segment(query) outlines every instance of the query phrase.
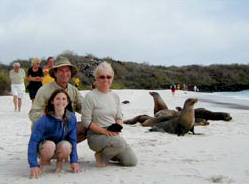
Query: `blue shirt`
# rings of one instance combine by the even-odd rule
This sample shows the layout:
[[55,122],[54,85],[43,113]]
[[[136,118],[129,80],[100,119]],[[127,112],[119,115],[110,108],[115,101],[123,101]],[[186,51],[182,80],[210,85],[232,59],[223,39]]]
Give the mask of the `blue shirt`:
[[67,123],[53,116],[43,115],[40,119],[35,122],[28,146],[28,160],[30,167],[39,167],[39,165],[37,161],[37,157],[39,144],[42,141],[46,140],[50,140],[54,142],[56,144],[61,141],[65,140],[69,141],[72,145],[72,150],[70,156],[70,163],[74,163],[78,162],[77,149],[77,121],[74,113],[67,111],[66,114],[67,119]]

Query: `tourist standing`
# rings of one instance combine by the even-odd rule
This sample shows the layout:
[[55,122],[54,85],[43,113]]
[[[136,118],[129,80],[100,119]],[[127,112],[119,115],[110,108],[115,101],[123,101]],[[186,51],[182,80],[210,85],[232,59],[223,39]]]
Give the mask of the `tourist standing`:
[[29,84],[27,88],[28,89],[30,98],[32,101],[33,102],[35,98],[36,94],[38,90],[42,85],[42,83],[44,76],[42,69],[40,66],[40,64],[41,60],[38,58],[33,58],[32,61],[32,67],[29,68],[28,72],[28,76]]
[[53,79],[55,78],[52,78],[49,74],[50,67],[51,69],[54,65],[55,60],[54,59],[53,57],[48,57],[47,61],[47,65],[43,67],[44,78],[42,82],[42,85],[45,85],[55,80]]
[[13,96],[13,101],[15,109],[15,111],[21,112],[22,100],[23,95],[25,92],[25,88],[24,79],[26,76],[24,69],[20,68],[20,64],[19,62],[15,62],[13,65],[13,69],[11,70],[9,74],[11,82],[11,93]]

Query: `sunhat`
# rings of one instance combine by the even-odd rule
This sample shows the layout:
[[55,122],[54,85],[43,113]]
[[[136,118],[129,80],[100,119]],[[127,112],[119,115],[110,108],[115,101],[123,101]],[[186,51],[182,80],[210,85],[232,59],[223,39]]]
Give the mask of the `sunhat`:
[[59,58],[55,61],[55,65],[49,70],[49,75],[53,78],[57,78],[54,75],[54,70],[60,67],[65,66],[70,66],[71,70],[71,75],[72,79],[78,72],[78,68],[77,70],[76,66],[72,65],[69,60],[65,57],[61,57]]

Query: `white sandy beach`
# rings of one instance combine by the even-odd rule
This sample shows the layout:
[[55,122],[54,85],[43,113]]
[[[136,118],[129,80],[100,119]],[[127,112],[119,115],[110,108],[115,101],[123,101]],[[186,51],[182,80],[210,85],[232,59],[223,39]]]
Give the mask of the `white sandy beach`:
[[[175,97],[172,95],[170,90],[155,90],[154,91],[159,92],[169,108],[173,109],[177,106],[183,106],[184,101],[188,98],[193,97],[200,99],[195,107],[204,107],[209,110],[226,112],[230,113],[233,119],[229,122],[221,121],[210,121],[210,125],[205,127],[199,126],[195,128],[195,133],[201,133],[204,135],[197,135],[187,134],[182,137],[166,133],[152,132],[148,133],[148,127],[142,127],[139,123],[134,125],[124,125],[124,127],[122,135],[136,152],[139,162],[136,167],[123,167],[112,164],[103,169],[97,168],[95,164],[94,153],[89,149],[86,141],[78,144],[78,153],[80,164],[84,171],[77,174],[72,173],[68,163],[65,167],[64,172],[58,174],[54,173],[55,163],[46,168],[42,176],[37,180],[31,180],[28,178],[29,174],[29,166],[27,160],[27,150],[30,133],[30,127],[31,123],[28,117],[28,112],[31,106],[31,102],[27,93],[23,99],[23,108],[21,112],[14,112],[12,100],[12,96],[0,96],[0,103],[0,184],[14,184],[41,183],[51,184],[62,183],[67,184],[86,183],[103,184],[130,183],[143,183],[147,184],[154,183],[249,183],[249,111],[244,100],[237,100],[226,98],[222,98],[217,94],[211,94],[176,91]],[[129,119],[141,114],[147,114],[153,116],[153,110],[154,104],[153,99],[148,93],[153,90],[114,90],[119,94],[121,101],[127,100],[131,103],[122,105],[124,120]],[[222,102],[220,104],[207,102],[211,100]],[[81,91],[84,97],[88,91]],[[223,104],[228,102],[236,105]],[[79,121],[81,116],[77,114]]]

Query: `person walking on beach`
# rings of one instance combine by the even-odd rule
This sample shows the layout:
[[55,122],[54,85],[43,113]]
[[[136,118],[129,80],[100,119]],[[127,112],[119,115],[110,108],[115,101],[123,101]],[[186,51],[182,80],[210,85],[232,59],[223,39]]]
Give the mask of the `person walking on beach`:
[[174,83],[172,86],[171,84],[171,89],[173,97],[175,95],[176,85]]
[[31,62],[32,62],[32,67],[30,67],[28,71],[28,75],[29,85],[27,86],[27,90],[28,88],[30,98],[32,101],[33,102],[35,98],[36,94],[38,90],[42,85],[42,83],[44,75],[41,66],[40,68],[40,64],[41,60],[38,58],[33,58]]
[[[78,71],[76,67],[77,66],[72,65],[69,60],[65,57],[60,57],[55,61],[55,65],[51,68],[50,67],[49,74],[50,76],[55,79],[54,81],[47,84],[41,87],[38,91],[33,103],[30,111],[29,112],[29,117],[32,123],[31,130],[35,121],[36,121],[43,115],[45,106],[47,104],[48,100],[53,92],[58,89],[64,89],[68,94],[72,103],[73,108],[73,112],[76,112],[81,113],[81,109],[83,98],[76,87],[75,87],[69,83],[70,79],[76,75]],[[80,142],[86,139],[86,133],[87,129],[84,127],[82,123],[78,123],[77,127],[78,131],[78,142]]]
[[49,69],[53,67],[54,66],[54,62],[55,62],[53,57],[49,56],[51,57],[48,57],[47,61],[47,65],[43,67],[44,78],[42,82],[42,85],[45,85],[53,81],[54,81],[54,77],[53,79],[49,74]]
[[197,92],[200,90],[198,88],[195,84],[194,89],[194,91]]
[[135,154],[131,148],[127,143],[124,138],[120,136],[119,130],[110,130],[108,127],[112,126],[122,128],[122,118],[121,105],[120,100],[117,94],[113,92],[110,88],[111,87],[114,75],[114,72],[110,64],[106,62],[102,62],[104,63],[99,64],[95,70],[94,74],[96,81],[96,88],[91,91],[86,95],[82,105],[82,121],[85,126],[89,128],[87,135],[88,144],[91,149],[95,152],[95,156],[97,167],[105,167],[107,162],[111,160],[118,161],[121,165],[126,166],[135,166],[137,163],[137,158]]
[[22,100],[23,94],[25,93],[25,89],[24,78],[26,77],[26,73],[25,73],[24,69],[20,68],[20,64],[19,62],[15,62],[14,64],[13,62],[13,68],[14,69],[10,70],[9,76],[11,81],[11,93],[13,96],[13,101],[15,109],[15,111],[21,112]]
[[[58,89],[52,93],[45,108],[45,114],[40,119],[35,122],[28,146],[28,162],[30,166],[30,178],[38,178],[42,173],[42,169],[47,165],[51,165],[50,159],[57,159],[56,169],[55,172],[61,172],[63,168],[63,160],[66,160],[70,156],[71,169],[75,172],[81,172],[81,168],[78,163],[77,148],[77,123],[75,115],[72,111],[72,104],[69,96],[66,91],[62,89]],[[37,159],[39,154],[40,160],[39,165]]]

